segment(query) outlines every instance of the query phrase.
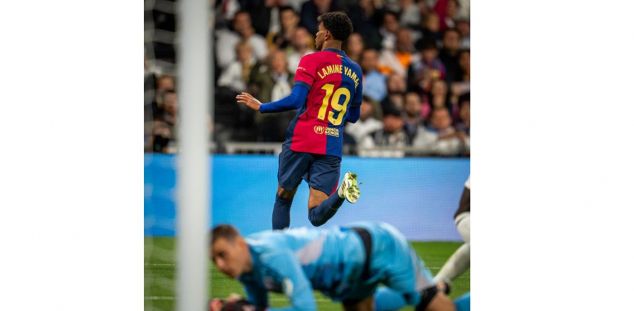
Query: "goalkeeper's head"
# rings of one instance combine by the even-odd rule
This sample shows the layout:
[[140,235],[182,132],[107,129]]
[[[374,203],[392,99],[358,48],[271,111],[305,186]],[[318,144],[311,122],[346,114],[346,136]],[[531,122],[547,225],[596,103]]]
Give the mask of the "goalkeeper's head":
[[243,274],[251,271],[252,267],[252,261],[248,246],[244,238],[239,233],[235,227],[223,224],[215,227],[212,231],[212,237],[209,255],[216,266],[219,270],[228,276],[236,278]]

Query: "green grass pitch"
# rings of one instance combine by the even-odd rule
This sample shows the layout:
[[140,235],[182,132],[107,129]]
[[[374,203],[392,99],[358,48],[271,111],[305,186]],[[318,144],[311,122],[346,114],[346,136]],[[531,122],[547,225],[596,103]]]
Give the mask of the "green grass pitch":
[[[167,311],[175,310],[175,293],[174,289],[175,281],[175,239],[170,237],[145,237],[144,274],[144,303],[146,311],[156,310]],[[452,242],[413,242],[412,244],[419,256],[424,260],[427,267],[435,274],[449,257],[461,244]],[[210,287],[209,296],[215,298],[223,298],[232,293],[237,293],[245,295],[239,282],[225,276],[213,267],[213,263],[209,262]],[[470,290],[470,272],[468,271],[454,281],[450,296],[454,299]],[[334,303],[319,293],[315,292],[318,310],[342,310],[340,304]],[[288,301],[283,295],[271,293],[269,299],[272,306],[277,307],[288,305]],[[413,310],[413,308],[407,308],[403,310]]]

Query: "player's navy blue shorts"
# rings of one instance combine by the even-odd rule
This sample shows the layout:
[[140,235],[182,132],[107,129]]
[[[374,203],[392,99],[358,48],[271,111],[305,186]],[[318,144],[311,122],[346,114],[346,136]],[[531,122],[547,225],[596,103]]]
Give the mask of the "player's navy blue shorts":
[[333,155],[322,155],[291,151],[289,144],[284,143],[282,147],[282,151],[279,156],[278,183],[283,189],[290,190],[295,189],[300,183],[302,179],[306,180],[310,187],[323,192],[329,195],[336,191],[339,179],[341,158]]

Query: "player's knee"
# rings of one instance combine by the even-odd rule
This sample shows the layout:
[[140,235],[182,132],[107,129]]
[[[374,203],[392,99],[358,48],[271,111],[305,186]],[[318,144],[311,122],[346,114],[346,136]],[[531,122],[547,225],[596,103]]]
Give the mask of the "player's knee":
[[296,191],[296,189],[288,190],[281,187],[278,187],[277,196],[282,199],[290,201],[291,200],[292,200]]
[[470,242],[470,212],[466,212],[459,214],[455,219],[455,223],[458,231],[463,238],[466,243]]
[[325,222],[324,218],[319,216],[315,208],[309,208],[308,215],[309,220],[313,226],[318,227],[324,224]]
[[311,190],[309,194],[308,207],[310,209],[317,207],[323,203],[327,198],[328,200],[328,195],[318,190],[312,189],[311,187]]

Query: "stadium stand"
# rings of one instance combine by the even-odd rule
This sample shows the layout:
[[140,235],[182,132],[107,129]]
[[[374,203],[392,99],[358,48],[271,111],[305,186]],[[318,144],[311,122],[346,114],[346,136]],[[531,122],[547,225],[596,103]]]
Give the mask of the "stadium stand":
[[[363,128],[370,132],[362,132],[357,125],[347,124],[344,154],[385,157],[434,156],[468,157],[470,153],[470,75],[469,0],[443,0],[380,1],[296,0],[223,0],[215,1],[214,47],[214,91],[213,140],[209,150],[220,153],[277,153],[278,148],[272,146],[283,141],[284,130],[293,114],[265,118],[235,103],[235,95],[241,91],[248,91],[263,100],[278,99],[289,94],[293,82],[294,70],[300,57],[313,51],[317,15],[330,10],[343,10],[352,18],[355,32],[345,49],[348,54],[357,60],[364,70],[364,95],[373,112],[359,121],[373,125]],[[173,153],[179,149],[174,136],[165,135],[165,92],[177,92],[174,81],[176,54],[174,43],[178,15],[173,0],[145,0],[145,152]]]

